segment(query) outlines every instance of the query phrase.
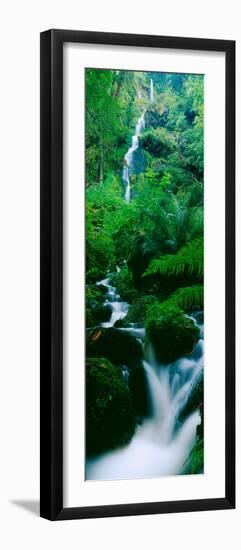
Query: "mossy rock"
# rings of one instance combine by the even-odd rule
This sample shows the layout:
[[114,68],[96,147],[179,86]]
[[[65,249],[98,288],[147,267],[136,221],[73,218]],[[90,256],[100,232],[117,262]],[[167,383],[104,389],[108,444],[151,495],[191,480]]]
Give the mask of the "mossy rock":
[[146,325],[147,334],[154,347],[157,359],[162,363],[167,364],[174,362],[181,357],[192,353],[199,337],[199,329],[190,318],[185,315],[183,311],[176,307],[169,306],[168,308],[165,304],[160,304],[159,308],[155,308],[153,311],[153,317],[149,318]]
[[94,313],[97,321],[101,322],[105,322],[109,321],[112,313],[112,309],[110,305],[108,304],[98,304],[92,309],[94,309]]
[[142,349],[141,345],[136,338],[131,335],[127,332],[114,328],[107,328],[97,327],[88,333],[87,340],[87,355],[90,357],[105,357],[115,364],[131,367],[137,366],[140,364],[142,356]]
[[130,391],[124,381],[121,371],[111,364],[107,359],[101,358],[88,358],[86,362],[86,449],[87,455],[93,455],[124,446],[128,444],[134,434],[136,423],[136,414],[133,405],[133,400]]
[[86,285],[86,327],[88,328],[93,327],[97,325],[102,322],[109,321],[112,313],[112,307],[108,304],[104,304],[104,292],[106,292],[106,288],[102,286],[102,287],[94,285]]
[[126,318],[122,318],[124,319],[119,319],[115,322],[114,327],[117,328],[126,328],[130,325],[129,324],[126,320]]
[[90,328],[94,327],[100,323],[109,321],[112,313],[112,311],[111,307],[107,304],[100,304],[96,302],[92,302],[91,305],[87,306],[86,309],[86,328]]
[[100,267],[93,267],[89,269],[87,266],[86,276],[86,280],[87,284],[94,284],[104,278],[105,274],[105,269]]

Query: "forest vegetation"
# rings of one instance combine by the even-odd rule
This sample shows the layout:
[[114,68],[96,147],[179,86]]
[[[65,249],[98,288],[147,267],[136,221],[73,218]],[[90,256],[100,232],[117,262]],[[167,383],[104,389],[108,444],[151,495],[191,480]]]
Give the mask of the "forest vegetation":
[[[91,455],[125,445],[131,440],[136,426],[142,417],[148,414],[148,400],[138,341],[130,334],[118,329],[133,326],[145,328],[147,336],[153,344],[158,362],[167,365],[192,352],[199,337],[199,328],[188,314],[203,311],[203,240],[204,154],[203,133],[204,95],[202,75],[86,69],[86,164],[85,169],[86,191],[86,318],[87,340],[86,389],[87,393],[86,422],[87,453]],[[203,377],[199,378],[190,399],[180,414],[180,420],[195,410],[199,410],[201,422],[197,430],[196,443],[185,465],[185,473],[199,473],[203,467]],[[100,327],[102,323],[110,319],[111,311],[104,299],[105,287],[95,284],[108,276],[120,295],[129,305],[128,313],[111,328]],[[141,113],[145,113],[145,125],[139,137],[139,146],[134,153],[130,176],[131,201],[124,201],[125,189],[122,176],[125,157]],[[121,372],[123,364],[127,366],[129,373],[128,386]],[[154,85],[154,95],[151,103],[149,94],[151,77]]]

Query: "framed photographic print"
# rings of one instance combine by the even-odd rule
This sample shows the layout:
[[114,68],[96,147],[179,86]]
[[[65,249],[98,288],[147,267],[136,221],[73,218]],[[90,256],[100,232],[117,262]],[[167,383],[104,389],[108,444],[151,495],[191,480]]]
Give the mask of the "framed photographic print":
[[235,45],[234,41],[61,30],[49,30],[41,34],[41,500],[41,517],[54,520],[235,508]]

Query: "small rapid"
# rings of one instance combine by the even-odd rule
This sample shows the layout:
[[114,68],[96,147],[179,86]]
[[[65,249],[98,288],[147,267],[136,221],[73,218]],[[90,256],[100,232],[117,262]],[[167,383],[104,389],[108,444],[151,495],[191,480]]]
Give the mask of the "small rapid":
[[106,288],[106,298],[104,304],[105,306],[109,306],[112,312],[110,320],[107,322],[102,322],[101,325],[104,328],[108,328],[113,327],[118,320],[123,319],[127,315],[129,307],[128,302],[120,301],[120,297],[115,287],[113,287],[110,283],[109,277],[98,282],[96,286],[102,286]]
[[[182,412],[190,399],[193,389],[203,373],[203,328],[202,315],[194,314],[191,317],[200,330],[200,338],[191,354],[181,358],[169,365],[163,365],[157,361],[154,348],[148,339],[144,327],[130,323],[127,328],[120,328],[116,330],[128,332],[142,344],[142,365],[146,380],[149,405],[149,416],[140,419],[130,443],[124,447],[86,459],[86,480],[113,480],[147,478],[185,474],[185,465],[196,440],[197,428],[201,421],[199,411],[195,411],[182,416]],[[107,277],[96,284],[106,288],[105,303],[111,310],[111,316],[108,322],[100,323],[103,328],[115,327],[116,322],[125,318],[128,313],[129,304],[121,299],[117,289],[111,285],[111,278]],[[139,137],[145,126],[145,114],[143,111],[137,122],[131,145],[124,157],[122,179],[125,189],[124,199],[128,204],[131,199],[130,177],[134,170],[133,163],[133,157],[139,146]],[[130,373],[128,367],[122,364],[122,373],[127,386]],[[149,92],[149,103],[154,101],[153,80],[151,78]]]
[[[156,477],[171,475],[176,475],[184,473],[184,466],[195,443],[197,427],[201,419],[198,411],[193,412],[180,422],[179,417],[181,411],[190,397],[193,386],[200,376],[203,369],[203,326],[198,316],[193,315],[193,320],[200,328],[200,338],[191,355],[181,358],[169,365],[158,364],[153,346],[148,340],[143,327],[132,326],[118,330],[127,331],[141,342],[143,351],[142,365],[146,375],[149,404],[149,416],[142,419],[142,423],[137,425],[132,441],[125,447],[86,460],[86,480],[108,480]],[[123,319],[128,313],[128,303],[122,301],[116,289],[110,283],[109,277],[97,283],[107,287],[106,303],[112,307],[112,314],[109,323],[102,323],[102,327],[113,327],[117,319]],[[127,368],[123,368],[123,375],[127,385],[129,373]]]

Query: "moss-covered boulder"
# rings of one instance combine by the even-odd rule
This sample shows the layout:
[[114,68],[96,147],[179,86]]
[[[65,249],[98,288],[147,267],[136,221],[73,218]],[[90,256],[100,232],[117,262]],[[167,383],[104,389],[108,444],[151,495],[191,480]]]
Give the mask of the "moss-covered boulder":
[[106,305],[104,304],[92,303],[91,306],[87,306],[86,309],[86,327],[89,328],[94,327],[100,323],[109,321],[112,313],[112,309],[111,308],[108,304]]
[[107,359],[99,358],[88,358],[86,362],[86,451],[88,455],[93,455],[126,445],[131,439],[134,433],[136,424],[136,416],[130,391],[124,381],[121,371],[111,364]]
[[88,328],[93,327],[103,322],[109,321],[112,313],[112,309],[110,305],[104,303],[104,293],[106,292],[106,288],[103,285],[102,287],[94,285],[86,285],[86,327]]
[[141,345],[136,338],[131,335],[127,332],[114,328],[107,328],[97,327],[88,333],[86,345],[87,351],[87,355],[90,357],[105,357],[116,364],[131,367],[137,366],[140,364],[142,356],[142,349]]
[[126,318],[122,318],[124,319],[119,319],[115,322],[114,327],[117,328],[128,328],[129,326],[129,324],[127,320],[126,322]]
[[146,326],[147,334],[154,347],[157,359],[162,363],[166,364],[171,363],[181,357],[192,353],[199,336],[199,328],[194,324],[193,320],[187,317],[182,310],[177,307],[171,306],[165,306],[165,304],[161,304],[160,306],[152,309],[150,315],[147,319]]

